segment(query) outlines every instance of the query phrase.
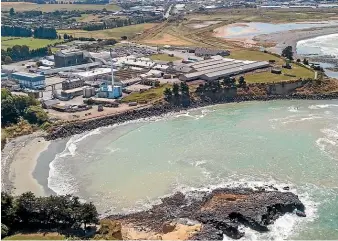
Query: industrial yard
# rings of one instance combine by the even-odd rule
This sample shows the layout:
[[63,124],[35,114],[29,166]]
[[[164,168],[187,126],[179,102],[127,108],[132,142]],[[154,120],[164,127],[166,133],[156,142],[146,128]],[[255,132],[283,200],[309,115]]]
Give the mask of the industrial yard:
[[[263,53],[265,58],[258,61],[253,60],[235,59],[236,54],[226,49],[215,49],[203,47],[175,47],[171,46],[155,47],[128,42],[117,45],[110,49],[104,48],[97,51],[81,50],[81,41],[77,41],[79,45],[75,42],[71,45],[63,46],[52,55],[44,57],[34,61],[30,60],[2,66],[3,80],[3,85],[13,91],[26,93],[32,95],[41,100],[42,105],[48,112],[52,118],[70,121],[86,118],[92,118],[121,112],[130,109],[141,108],[162,99],[164,89],[173,85],[173,83],[201,81],[215,81],[230,77],[248,76],[248,81],[257,75],[274,76],[272,69],[281,68],[284,61],[280,61],[275,56]],[[287,79],[294,79],[298,76],[288,75],[277,75]]]

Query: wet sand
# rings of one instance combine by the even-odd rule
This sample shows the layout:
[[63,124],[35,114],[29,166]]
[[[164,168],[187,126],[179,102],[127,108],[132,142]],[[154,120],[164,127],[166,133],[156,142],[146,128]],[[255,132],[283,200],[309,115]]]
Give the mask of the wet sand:
[[49,147],[50,141],[46,141],[43,137],[41,133],[33,133],[33,134],[16,138],[12,140],[7,144],[2,152],[2,172],[1,170],[2,178],[2,190],[8,191],[16,195],[19,195],[23,193],[28,191],[32,191],[35,195],[40,196],[46,195],[45,194],[43,187],[34,179],[32,174],[36,166],[40,153],[44,151]]

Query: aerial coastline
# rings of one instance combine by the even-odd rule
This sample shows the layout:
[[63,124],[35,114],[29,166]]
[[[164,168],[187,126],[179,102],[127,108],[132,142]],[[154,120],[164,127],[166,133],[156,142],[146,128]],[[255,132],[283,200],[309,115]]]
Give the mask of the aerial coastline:
[[[338,9],[330,6],[291,6],[278,8],[249,2],[244,4],[235,2],[210,5],[188,1],[184,3],[146,1],[141,4],[130,1],[98,4],[85,0],[85,4],[72,3],[38,4],[5,2],[2,11],[2,157],[1,168],[2,202],[9,204],[3,213],[2,236],[12,239],[41,238],[39,235],[63,238],[137,240],[216,240],[235,239],[258,240],[307,239],[327,239],[338,238],[335,212],[337,208],[337,134],[338,80],[325,73],[326,69],[334,71],[338,65],[325,67],[317,63],[329,56],[314,56],[310,58],[297,52],[297,43],[302,40],[338,33]],[[330,56],[327,63],[336,64],[338,60]]]

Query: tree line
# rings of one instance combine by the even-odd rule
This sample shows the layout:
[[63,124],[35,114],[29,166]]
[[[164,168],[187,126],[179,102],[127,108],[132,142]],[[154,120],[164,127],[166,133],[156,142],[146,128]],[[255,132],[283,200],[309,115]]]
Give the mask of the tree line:
[[30,96],[16,95],[12,95],[10,91],[2,87],[1,92],[1,126],[4,127],[12,125],[17,123],[22,118],[26,120],[32,124],[36,124],[40,125],[48,121],[48,117],[46,112],[39,106],[39,102],[34,98]]
[[237,88],[243,88],[247,87],[245,79],[243,76],[240,76],[237,81],[236,79],[237,78],[227,76],[221,81],[214,81],[206,82],[204,85],[202,84],[199,85],[196,90],[197,93],[207,92],[211,92],[215,93],[222,89]]
[[48,47],[44,47],[30,50],[28,46],[24,45],[14,45],[12,48],[2,49],[1,54],[1,59],[2,63],[7,64],[11,63],[13,61],[18,61],[36,57],[40,57],[52,54],[51,49]]
[[131,19],[132,18],[124,19],[120,19],[108,21],[104,21],[103,23],[97,24],[93,24],[87,25],[82,28],[83,30],[92,31],[98,30],[109,29],[127,26],[135,24],[139,24],[153,22],[157,21],[163,18],[159,15],[156,16],[151,16],[143,17],[143,16]]
[[31,37],[32,35],[32,30],[28,28],[16,26],[12,26],[2,25],[1,28],[1,36],[8,36],[25,37]]
[[71,228],[75,229],[79,229],[83,223],[85,229],[87,224],[94,224],[98,223],[98,213],[93,203],[81,203],[78,197],[69,195],[63,196],[36,197],[32,192],[28,192],[16,197],[2,191],[1,196],[1,222],[2,238],[10,234],[23,229],[25,230],[32,231],[44,229],[55,229],[62,230]]
[[181,82],[180,85],[176,83],[173,84],[172,88],[165,88],[164,92],[164,96],[165,100],[173,104],[178,105],[189,106],[190,104],[190,97],[189,86],[185,83],[187,82]]
[[25,37],[29,37],[34,36],[35,38],[48,39],[56,39],[58,36],[55,28],[49,28],[41,27],[35,28],[32,32],[32,29],[23,27],[2,25],[1,28],[1,36],[6,36]]

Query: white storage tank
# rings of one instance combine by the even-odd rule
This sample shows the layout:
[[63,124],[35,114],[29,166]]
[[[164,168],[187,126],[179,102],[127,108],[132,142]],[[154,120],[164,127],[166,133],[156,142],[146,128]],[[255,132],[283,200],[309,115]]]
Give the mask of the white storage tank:
[[85,87],[83,90],[83,97],[85,98],[89,98],[95,95],[95,89],[92,87]]

